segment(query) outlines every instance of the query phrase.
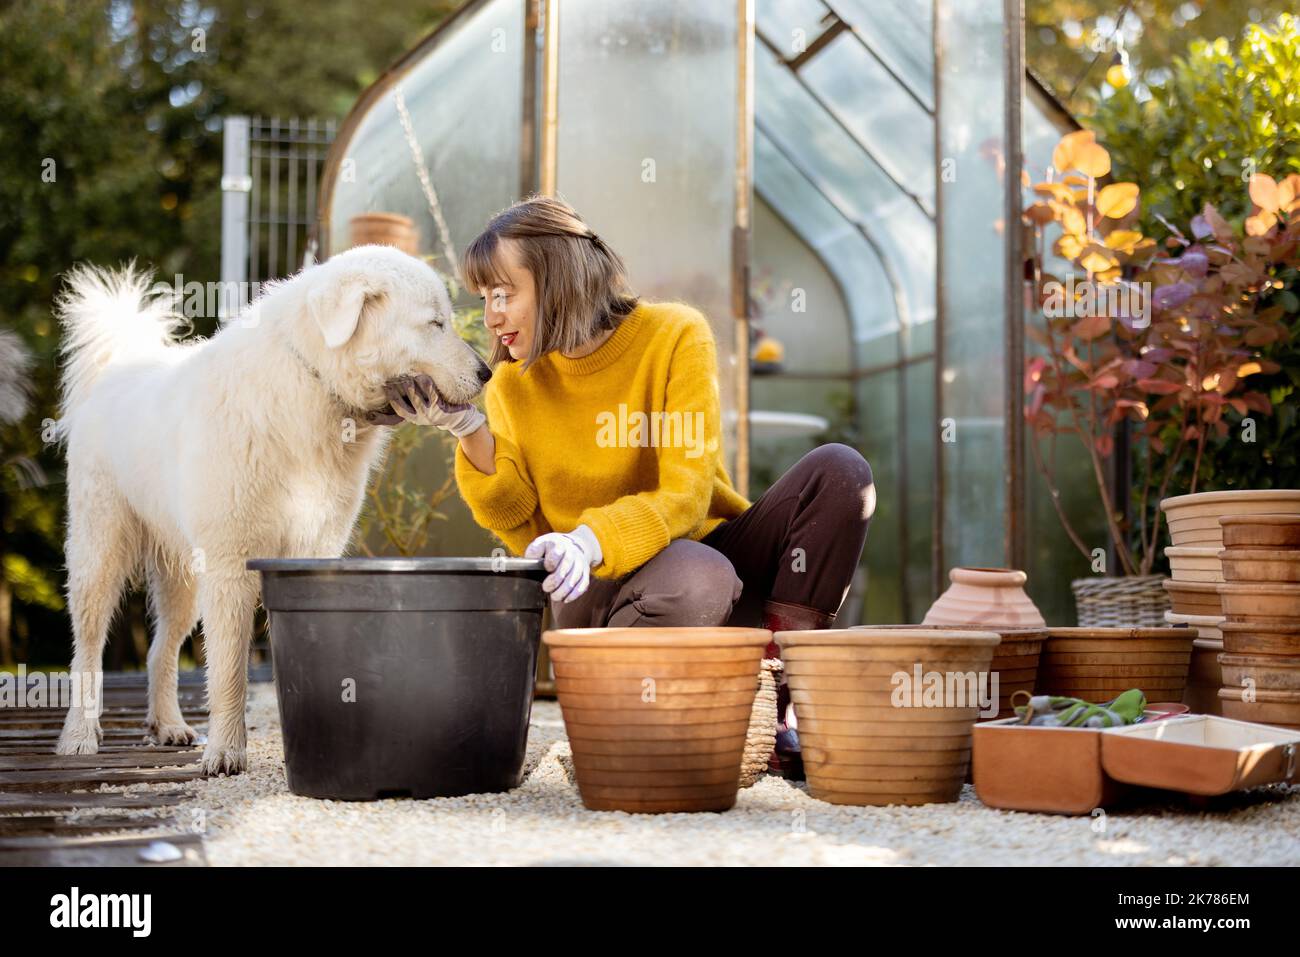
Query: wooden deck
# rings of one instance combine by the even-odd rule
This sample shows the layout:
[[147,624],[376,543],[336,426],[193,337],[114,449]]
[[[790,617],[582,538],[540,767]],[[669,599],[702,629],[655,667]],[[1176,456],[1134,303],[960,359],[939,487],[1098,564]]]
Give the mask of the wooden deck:
[[[199,821],[183,820],[175,811],[186,793],[180,786],[197,779],[201,746],[157,746],[145,744],[143,726],[146,714],[146,676],[142,673],[105,673],[104,680],[103,739],[98,755],[63,756],[52,753],[64,721],[64,708],[0,708],[0,866],[206,866]],[[189,671],[180,674],[179,697],[185,720],[201,734],[207,733],[203,672]],[[180,853],[177,860],[156,862],[140,855],[155,841],[164,841]],[[176,785],[159,791],[141,792],[107,791],[103,788],[143,783]],[[271,680],[269,665],[250,670],[251,681]],[[160,829],[162,835],[144,835],[145,830]]]

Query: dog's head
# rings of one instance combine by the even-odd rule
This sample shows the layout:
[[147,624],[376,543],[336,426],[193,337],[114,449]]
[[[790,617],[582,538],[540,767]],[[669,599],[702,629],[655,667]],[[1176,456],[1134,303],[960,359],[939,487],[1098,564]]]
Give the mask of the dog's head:
[[387,406],[383,384],[404,375],[430,375],[439,394],[450,403],[468,403],[491,377],[491,370],[474,349],[457,335],[452,325],[452,309],[448,291],[436,272],[424,262],[390,246],[368,245],[351,248],[299,274],[305,290],[293,332],[294,343],[336,394],[363,410],[381,410]]

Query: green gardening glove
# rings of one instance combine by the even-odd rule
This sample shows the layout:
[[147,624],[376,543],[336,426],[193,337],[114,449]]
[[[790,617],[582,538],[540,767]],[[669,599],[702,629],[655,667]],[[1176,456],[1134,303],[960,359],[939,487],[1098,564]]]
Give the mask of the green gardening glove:
[[1061,696],[1035,696],[1031,698],[1028,706],[1018,706],[1014,709],[1024,722],[1033,726],[1054,727],[1108,728],[1134,723],[1143,715],[1146,705],[1145,694],[1139,689],[1132,689],[1121,694],[1111,701],[1103,705],[1092,704],[1081,699]]

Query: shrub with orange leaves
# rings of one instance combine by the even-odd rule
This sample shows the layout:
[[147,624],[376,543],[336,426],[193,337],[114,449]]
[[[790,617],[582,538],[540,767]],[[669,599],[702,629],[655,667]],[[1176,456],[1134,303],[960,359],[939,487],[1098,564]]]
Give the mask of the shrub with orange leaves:
[[[1150,574],[1160,541],[1160,512],[1148,521],[1150,494],[1163,498],[1175,469],[1189,460],[1193,492],[1207,438],[1227,435],[1226,411],[1271,415],[1269,397],[1249,387],[1249,376],[1278,369],[1259,350],[1289,335],[1279,307],[1262,305],[1283,271],[1300,263],[1300,176],[1290,175],[1280,182],[1258,174],[1249,186],[1255,207],[1240,236],[1208,203],[1190,225],[1191,237],[1167,223],[1166,255],[1134,225],[1141,191],[1134,183],[1114,183],[1098,188],[1098,180],[1110,172],[1110,156],[1089,130],[1064,136],[1053,153],[1054,177],[1033,187],[1039,198],[1023,214],[1035,234],[1032,293],[1039,314],[1030,318],[1026,332],[1042,352],[1027,359],[1024,384],[1031,451],[1069,537],[1087,558],[1091,553],[1061,508],[1053,456],[1043,457],[1041,441],[1074,434],[1086,450],[1110,536],[1124,574]],[[1132,522],[1114,502],[1108,473],[1117,427],[1125,427],[1137,451]],[[1051,251],[1074,268],[1065,279],[1046,273],[1046,231],[1053,224],[1061,229]]]

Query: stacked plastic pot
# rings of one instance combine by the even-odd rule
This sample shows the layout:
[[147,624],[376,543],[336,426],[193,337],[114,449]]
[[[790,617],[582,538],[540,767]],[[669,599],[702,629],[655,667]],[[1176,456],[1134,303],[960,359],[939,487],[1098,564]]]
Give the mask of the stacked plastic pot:
[[1219,694],[1226,717],[1300,729],[1300,515],[1288,514],[1227,515],[1221,519],[1224,549],[1220,552],[1225,582],[1218,586],[1226,618],[1221,626],[1224,636],[1224,653],[1219,656],[1224,684]]

